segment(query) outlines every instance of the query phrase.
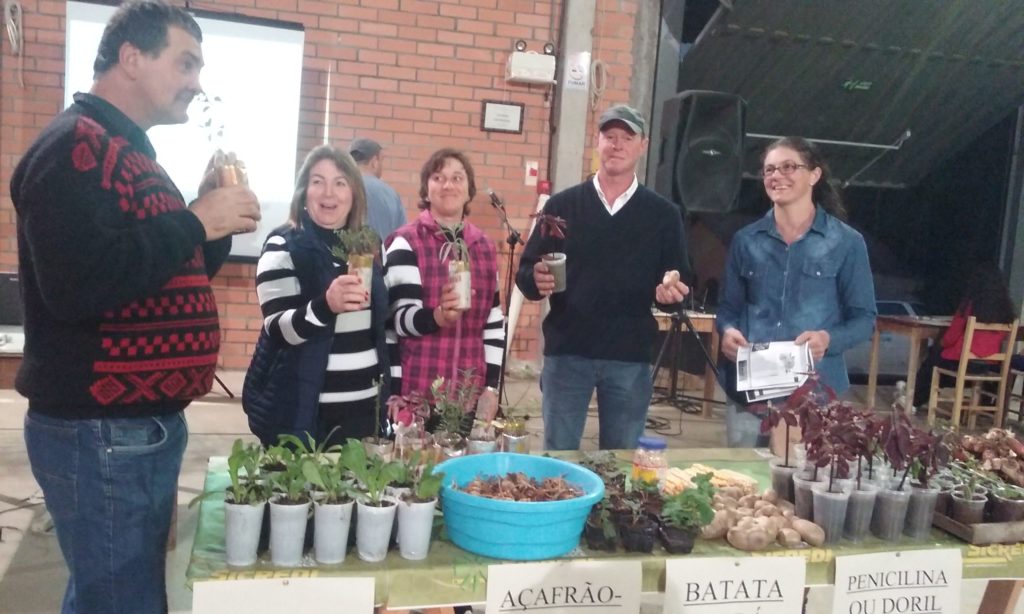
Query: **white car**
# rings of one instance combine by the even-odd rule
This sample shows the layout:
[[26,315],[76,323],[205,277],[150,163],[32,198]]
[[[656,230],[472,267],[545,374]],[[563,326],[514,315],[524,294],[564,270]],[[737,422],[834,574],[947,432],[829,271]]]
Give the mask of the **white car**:
[[[880,382],[883,378],[891,379],[905,379],[909,354],[909,338],[884,331],[880,336],[878,373]],[[870,365],[871,341],[869,339],[848,350],[845,355],[848,372],[852,379],[862,380],[866,382]],[[924,315],[922,305],[905,301],[885,300],[877,300],[876,304],[879,315]]]

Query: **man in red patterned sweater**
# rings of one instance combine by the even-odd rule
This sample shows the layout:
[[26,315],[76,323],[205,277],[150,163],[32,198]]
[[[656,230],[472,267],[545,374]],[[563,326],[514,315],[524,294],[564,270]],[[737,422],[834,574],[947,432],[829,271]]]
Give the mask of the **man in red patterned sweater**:
[[25,317],[25,352],[15,386],[29,401],[24,431],[31,468],[44,493],[70,574],[62,612],[166,612],[164,547],[176,498],[176,482],[188,436],[182,409],[211,388],[219,345],[218,313],[209,280],[227,257],[233,233],[254,231],[260,215],[256,197],[244,186],[216,188],[205,180],[198,199],[187,208],[177,188],[159,164],[145,131],[156,125],[184,123],[191,100],[200,92],[201,30],[190,15],[159,0],[132,0],[119,9],[105,28],[94,65],[94,85],[46,127],[22,158],[11,180],[11,194],[17,213],[17,232]]

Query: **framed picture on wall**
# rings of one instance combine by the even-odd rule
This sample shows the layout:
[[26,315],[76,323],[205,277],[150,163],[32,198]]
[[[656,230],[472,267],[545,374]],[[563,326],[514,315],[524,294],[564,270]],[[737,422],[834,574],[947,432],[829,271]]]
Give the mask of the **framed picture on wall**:
[[523,129],[524,104],[489,100],[484,100],[482,104],[481,131],[510,133],[521,134]]

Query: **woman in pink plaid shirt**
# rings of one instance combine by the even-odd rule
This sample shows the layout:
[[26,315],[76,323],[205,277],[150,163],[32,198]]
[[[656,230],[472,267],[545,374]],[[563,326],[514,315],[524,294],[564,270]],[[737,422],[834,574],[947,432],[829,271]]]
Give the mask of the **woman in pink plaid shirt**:
[[[398,337],[401,361],[392,363],[393,390],[404,395],[414,392],[427,393],[433,380],[439,376],[453,380],[469,371],[484,388],[477,406],[477,419],[492,420],[498,408],[496,390],[505,343],[498,285],[496,251],[495,245],[481,230],[466,219],[476,190],[473,168],[464,153],[453,149],[440,149],[423,165],[419,192],[421,213],[415,220],[398,229],[385,240],[384,275],[388,289],[394,330]],[[458,310],[458,298],[449,277],[448,263],[455,251],[446,246],[445,230],[464,240],[469,253],[472,294],[469,310]]]

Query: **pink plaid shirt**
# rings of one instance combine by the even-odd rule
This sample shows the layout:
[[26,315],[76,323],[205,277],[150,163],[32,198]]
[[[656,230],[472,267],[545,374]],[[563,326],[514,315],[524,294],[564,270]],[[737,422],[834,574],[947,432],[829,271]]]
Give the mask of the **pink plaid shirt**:
[[[463,236],[469,249],[471,268],[471,286],[474,292],[471,308],[465,312],[457,325],[445,328],[428,327],[433,330],[417,331],[411,324],[414,310],[431,310],[439,304],[442,288],[448,281],[448,260],[441,261],[439,255],[444,242],[439,227],[428,211],[423,211],[416,220],[398,229],[387,241],[387,278],[392,294],[392,313],[396,319],[395,327],[399,334],[402,371],[402,395],[416,391],[426,393],[432,381],[439,375],[451,380],[454,370],[462,371],[471,369],[479,386],[487,372],[484,347],[485,328],[493,308],[497,286],[496,248],[491,240],[475,225],[465,221]],[[409,254],[395,242],[403,238],[414,255],[418,276],[400,271],[403,264],[413,264]],[[401,296],[412,300],[418,294],[415,281],[421,286],[422,301],[417,305],[402,304]]]

